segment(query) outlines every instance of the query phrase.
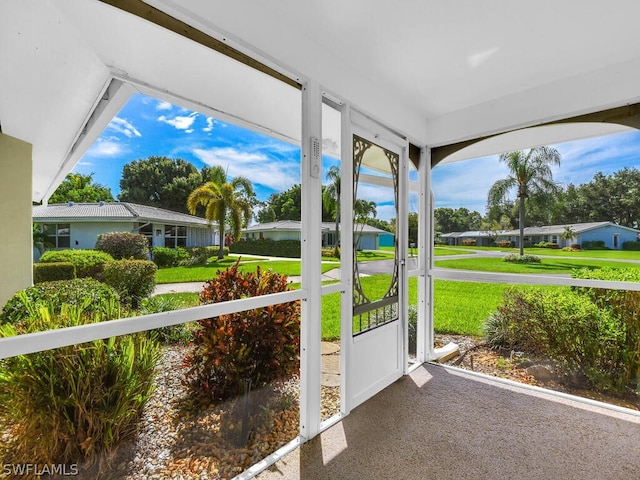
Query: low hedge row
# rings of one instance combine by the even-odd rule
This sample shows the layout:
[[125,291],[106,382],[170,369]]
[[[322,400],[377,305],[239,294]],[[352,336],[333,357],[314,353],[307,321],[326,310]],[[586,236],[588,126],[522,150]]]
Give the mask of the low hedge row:
[[300,258],[301,254],[301,242],[298,240],[279,240],[263,239],[265,240],[244,241],[234,242],[229,248],[231,253],[238,253],[293,258]]
[[40,264],[49,263],[68,262],[73,264],[75,268],[75,275],[79,278],[92,277],[101,280],[104,264],[115,259],[110,254],[100,251],[94,250],[72,249],[64,250],[51,250],[44,253],[40,259]]
[[76,278],[76,269],[73,263],[69,262],[57,262],[53,263],[42,263],[34,264],[33,269],[33,280],[34,284],[43,283],[43,282],[61,280],[70,280]]

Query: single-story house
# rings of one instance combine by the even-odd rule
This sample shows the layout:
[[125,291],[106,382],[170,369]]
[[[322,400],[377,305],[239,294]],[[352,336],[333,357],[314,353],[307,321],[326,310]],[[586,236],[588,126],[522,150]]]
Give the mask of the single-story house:
[[437,240],[446,242],[447,245],[458,246],[464,245],[464,240],[474,240],[476,246],[490,246],[494,244],[498,234],[496,232],[488,231],[467,231],[463,232],[452,232],[438,235]]
[[[280,240],[301,240],[301,222],[294,220],[283,220],[281,221],[271,222],[249,226],[242,231],[242,237],[247,240],[259,240],[263,239]],[[354,237],[358,242],[358,248],[362,250],[376,250],[389,243],[389,235],[393,238],[393,234],[369,225],[357,224],[355,228],[356,235],[360,237]],[[322,222],[322,247],[329,247],[335,245],[335,223],[331,222]]]
[[108,232],[121,231],[141,233],[147,237],[151,247],[176,247],[207,246],[216,244],[215,233],[211,224],[203,218],[154,207],[124,202],[75,203],[71,202],[64,204],[54,204],[33,207],[33,222],[42,226],[52,248],[93,249],[98,236]]
[[[624,242],[638,240],[639,230],[628,227],[618,225],[612,222],[606,221],[602,222],[578,223],[573,224],[542,226],[538,227],[526,227],[524,230],[524,240],[525,244],[536,244],[542,242],[546,242],[557,243],[560,248],[576,244],[581,245],[585,242],[600,241],[604,242],[605,247],[612,249],[621,249]],[[513,241],[515,246],[519,246],[519,230],[515,229],[501,233],[498,238],[501,240],[509,240]],[[561,236],[568,226],[575,234],[574,238],[563,240]]]

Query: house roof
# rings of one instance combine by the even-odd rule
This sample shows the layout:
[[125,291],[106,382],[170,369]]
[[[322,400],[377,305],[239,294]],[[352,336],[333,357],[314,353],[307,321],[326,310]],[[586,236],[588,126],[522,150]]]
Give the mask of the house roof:
[[206,227],[211,225],[207,220],[199,217],[150,206],[142,205],[126,202],[72,203],[63,204],[52,204],[45,206],[33,206],[33,222],[43,222],[55,220],[61,222],[90,222],[111,221],[115,220],[137,222],[152,221],[175,224]]
[[[479,138],[487,139],[463,149],[465,159],[623,130],[622,125],[595,121],[547,126],[541,124],[629,105],[628,116],[633,117],[640,98],[637,87],[640,82],[640,31],[637,27],[640,7],[638,0],[618,0],[613,8],[603,7],[603,2],[578,0],[522,2],[480,2],[476,0],[407,2],[322,0],[263,2],[224,2],[157,0],[114,2],[85,0],[49,1],[26,0],[0,2],[0,75],[0,99],[2,132],[33,145],[33,200],[47,199],[133,93],[142,92],[300,144],[301,109],[299,85],[312,81],[331,102],[350,105],[356,111],[389,127],[418,146],[438,147]],[[283,82],[185,36],[189,34],[221,43],[290,80]],[[148,18],[184,23],[173,31],[122,9],[137,4]],[[323,128],[322,144],[340,146],[339,118],[335,128]],[[376,25],[375,41],[371,41],[371,27]]]
[[[592,230],[607,226],[614,226],[618,228],[639,233],[640,231],[632,228],[618,225],[612,222],[605,221],[603,222],[577,223],[573,224],[554,225],[535,227],[527,227],[523,230],[525,235],[559,235],[563,233],[566,227],[569,227],[577,234],[583,233]],[[515,229],[516,230],[505,231],[500,235],[509,236],[519,235],[519,230]]]
[[[254,232],[277,231],[301,231],[301,222],[294,220],[281,220],[283,221],[270,222],[253,225],[243,229],[243,232],[248,233]],[[393,234],[391,233],[366,224],[357,224],[358,231],[362,231],[363,233],[388,234]],[[335,231],[335,222],[322,222],[322,231]]]
[[452,238],[475,237],[488,237],[502,234],[502,232],[476,231],[466,231],[462,232],[452,232],[444,234],[440,234],[439,237],[444,238]]

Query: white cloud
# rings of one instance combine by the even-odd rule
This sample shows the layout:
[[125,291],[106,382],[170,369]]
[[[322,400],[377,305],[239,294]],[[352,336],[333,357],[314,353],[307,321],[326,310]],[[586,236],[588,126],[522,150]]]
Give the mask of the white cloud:
[[156,110],[163,111],[167,111],[172,109],[173,107],[174,106],[170,103],[165,101],[158,101],[158,103],[156,105]]
[[115,131],[119,133],[123,134],[129,138],[136,137],[142,137],[141,133],[136,129],[134,125],[125,119],[118,117],[114,117],[112,121],[109,124],[107,128]]
[[172,118],[168,118],[164,115],[160,116],[157,120],[164,123],[168,124],[179,130],[186,130],[190,129],[194,122],[198,114],[195,111],[188,116],[176,116]]
[[120,143],[116,141],[112,140],[105,140],[99,137],[88,150],[83,157],[83,161],[87,157],[108,157],[120,155],[124,152],[124,149]]
[[207,117],[206,119],[207,127],[203,128],[202,130],[206,132],[211,132],[213,129],[214,122],[214,118],[210,117]]
[[194,129],[189,129],[185,130],[185,133],[193,133],[194,131]]
[[210,166],[222,166],[230,177],[242,176],[248,178],[253,184],[259,184],[277,191],[283,191],[300,182],[300,164],[296,161],[275,159],[261,152],[253,152],[230,147],[216,147],[208,149],[194,149],[193,154],[203,162]]

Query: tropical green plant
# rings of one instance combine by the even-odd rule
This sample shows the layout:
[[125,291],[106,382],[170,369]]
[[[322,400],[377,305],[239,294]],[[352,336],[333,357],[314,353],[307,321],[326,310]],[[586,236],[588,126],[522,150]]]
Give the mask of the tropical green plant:
[[[197,394],[216,400],[224,399],[242,393],[247,381],[252,388],[259,388],[270,382],[297,373],[300,339],[300,302],[289,302],[197,321],[200,326],[194,333],[192,342],[193,350],[184,360],[188,369],[185,382]],[[206,284],[200,295],[201,304],[210,304],[287,291],[288,287],[286,276],[257,268],[256,272],[239,272],[237,263],[232,267],[218,272],[216,276]]]
[[507,165],[509,172],[509,176],[494,183],[488,194],[488,205],[496,205],[506,199],[511,191],[516,188],[519,201],[519,238],[520,256],[524,255],[525,202],[526,199],[535,196],[551,195],[557,193],[561,188],[554,182],[550,166],[560,165],[560,153],[555,149],[543,146],[532,148],[528,152],[520,151],[509,152],[500,155],[499,160]]
[[560,234],[560,238],[565,241],[565,245],[566,244],[570,242],[576,237],[576,233],[574,229],[569,225],[566,225],[562,233]]
[[101,310],[104,305],[119,301],[119,296],[116,291],[107,285],[92,278],[77,278],[79,279],[54,281],[40,283],[16,293],[5,305],[0,315],[0,324],[7,323],[18,323],[28,318],[28,305],[37,302],[46,302],[49,308],[54,314],[59,313],[63,304],[67,304],[79,306],[87,304],[84,309],[84,313],[106,313]]
[[340,246],[339,237],[340,211],[341,178],[341,170],[340,166],[332,165],[327,172],[326,178],[329,182],[323,192],[323,202],[333,214],[335,221],[335,247],[336,249]]
[[146,260],[116,260],[106,264],[104,270],[105,283],[113,288],[120,296],[121,300],[124,304],[131,305],[134,309],[138,307],[141,301],[151,295],[155,287],[155,276],[157,271],[157,267],[153,262]]
[[51,246],[48,236],[44,232],[42,225],[34,223],[32,228],[32,232],[33,244],[38,250],[41,255],[43,254],[46,248]]
[[208,182],[192,191],[187,200],[187,206],[190,213],[195,214],[199,205],[205,206],[205,217],[209,222],[217,221],[220,244],[218,259],[224,258],[225,225],[228,221],[235,241],[239,241],[241,229],[248,224],[252,216],[252,207],[250,199],[254,196],[253,184],[246,177],[236,177],[227,182],[226,175],[221,167],[215,167],[211,169],[218,172],[212,176],[213,180]]
[[127,232],[110,232],[98,236],[95,249],[110,254],[115,260],[126,259],[148,260],[149,256],[149,243],[145,235],[137,233]]
[[40,259],[40,263],[71,262],[75,267],[77,278],[91,277],[99,280],[103,280],[103,270],[106,263],[114,259],[111,255],[103,251],[76,249],[68,249],[66,250],[51,250],[44,253]]
[[[0,461],[18,463],[91,463],[104,460],[123,442],[130,439],[137,429],[137,423],[144,407],[153,390],[154,371],[160,352],[156,342],[143,334],[134,334],[94,341],[5,359],[0,362],[0,417],[3,425],[12,425],[12,435],[4,439],[3,457]],[[72,327],[120,317],[118,301],[103,300],[100,306],[92,306],[92,300],[88,297],[81,305],[62,304],[55,314],[46,301],[27,302],[28,317],[20,324],[0,324],[0,338],[55,328]]]
[[[139,314],[144,315],[172,311],[194,305],[189,304],[181,297],[174,294],[164,294],[145,299],[140,303]],[[147,332],[163,344],[173,344],[178,343],[183,344],[187,344],[191,338],[191,332],[193,327],[193,323],[172,325],[158,328]]]

